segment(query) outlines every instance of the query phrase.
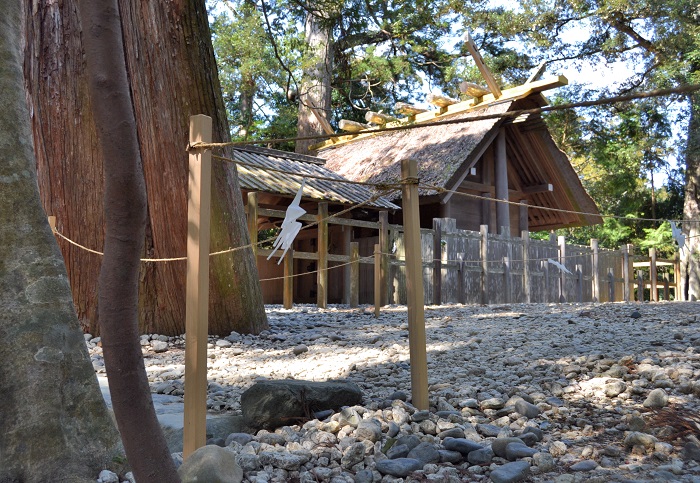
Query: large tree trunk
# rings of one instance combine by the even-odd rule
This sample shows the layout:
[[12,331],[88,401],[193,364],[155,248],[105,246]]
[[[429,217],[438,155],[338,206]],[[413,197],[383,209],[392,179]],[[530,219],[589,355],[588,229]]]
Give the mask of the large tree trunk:
[[29,116],[23,92],[21,48],[22,1],[5,1],[0,23],[0,117],[0,220],[0,336],[0,471],[0,482],[36,482],[53,481],[94,482],[100,470],[108,467],[119,453],[119,438],[101,395],[72,303],[70,291],[61,255],[49,226],[39,198]]
[[117,0],[98,2],[82,0],[79,7],[90,92],[100,148],[102,153],[105,178],[104,204],[106,225],[105,252],[99,276],[99,309],[103,351],[114,410],[128,459],[139,482],[180,481],[176,471],[154,409],[140,345],[138,329],[138,301],[140,254],[143,248],[146,220],[146,196],[133,108],[126,70],[121,24]]
[[686,161],[686,178],[684,208],[683,216],[685,220],[694,221],[684,223],[683,230],[686,235],[686,245],[681,251],[681,271],[682,291],[685,300],[700,300],[700,228],[699,224],[700,218],[700,94],[694,93],[689,96],[691,112],[688,128],[688,135],[685,155]]
[[[203,0],[180,0],[164,2],[125,1],[119,4],[123,20],[127,70],[133,99],[148,199],[148,215],[143,256],[150,258],[182,257],[186,254],[188,160],[186,151],[189,115],[202,113],[212,116],[214,123],[214,141],[224,141],[230,138],[210,37],[205,6]],[[79,38],[80,26],[72,3],[40,0],[28,17],[26,79],[32,104],[34,136],[38,147],[38,171],[43,203],[47,212],[57,216],[58,229],[68,237],[91,248],[102,249],[104,225],[101,196],[103,183],[102,165],[97,147],[87,92],[85,70]],[[268,327],[252,250],[242,250],[212,258],[210,268],[210,333],[223,335],[232,331],[256,333]],[[139,328],[142,333],[181,334],[185,329],[185,261],[141,264],[139,311]],[[213,173],[212,222],[212,252],[249,243],[236,171],[232,165],[215,162]],[[100,257],[60,241],[79,318],[85,330],[96,333],[98,324],[96,288]]]
[[[327,119],[330,113],[331,101],[331,78],[333,66],[333,60],[332,29],[330,20],[324,20],[318,12],[309,12],[306,17],[305,30],[305,35],[307,47],[307,60],[308,66],[304,71],[299,99],[299,107],[297,136],[301,137],[326,134],[317,116]],[[297,153],[308,154],[310,146],[319,142],[312,140],[307,141],[297,141],[295,150]]]

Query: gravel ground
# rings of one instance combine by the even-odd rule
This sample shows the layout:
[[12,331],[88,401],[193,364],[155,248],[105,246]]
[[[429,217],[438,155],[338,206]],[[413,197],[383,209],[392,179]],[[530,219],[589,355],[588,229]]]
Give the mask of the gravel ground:
[[[383,431],[376,437],[367,437],[341,414],[276,431],[284,438],[272,438],[262,430],[247,445],[229,441],[229,448],[243,463],[244,481],[258,482],[295,481],[307,482],[494,481],[568,482],[589,481],[663,481],[700,482],[699,406],[700,384],[700,303],[547,304],[486,306],[428,306],[425,310],[431,414],[425,414],[410,406],[410,372],[406,307],[386,306],[377,320],[367,308],[350,310],[339,306],[324,310],[302,305],[291,310],[268,306],[270,329],[255,337],[233,334],[209,339],[209,411],[240,413],[240,394],[258,380],[291,378],[318,381],[343,378],[356,383],[364,391],[363,405],[351,409],[362,419],[375,421]],[[181,396],[184,382],[184,339],[153,335],[141,337],[153,392]],[[420,460],[422,468],[402,477],[385,459],[416,460],[416,455],[393,455],[386,445],[420,441],[441,452],[438,461]],[[456,442],[450,439],[474,441],[492,453],[480,459],[466,450],[454,459]],[[527,446],[521,453],[496,450],[505,437],[520,436]],[[104,372],[98,339],[87,341],[97,373]],[[331,445],[306,443],[313,432],[331,432]],[[350,466],[347,454],[359,451],[360,459]],[[300,457],[289,464],[289,455]]]

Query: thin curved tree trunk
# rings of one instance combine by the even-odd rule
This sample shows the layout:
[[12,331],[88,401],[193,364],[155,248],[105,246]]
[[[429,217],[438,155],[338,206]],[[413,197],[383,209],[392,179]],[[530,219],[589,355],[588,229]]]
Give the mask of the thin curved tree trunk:
[[22,1],[3,2],[3,13],[0,19],[0,122],[0,238],[0,366],[0,482],[40,482],[51,481],[94,482],[100,471],[111,466],[115,457],[121,454],[118,435],[100,392],[73,306],[63,260],[40,203],[28,110],[24,94],[22,67]]
[[[207,114],[213,118],[214,141],[227,141],[230,136],[212,48],[204,0],[177,0],[165,2],[146,2],[126,0],[119,3],[124,31],[125,56],[138,132],[148,199],[148,212],[143,256],[149,258],[181,257],[186,254],[187,226],[187,158],[188,120],[190,115]],[[56,216],[59,231],[88,247],[99,249],[103,246],[102,188],[103,174],[87,92],[85,70],[79,38],[80,26],[72,2],[38,1],[28,16],[26,80],[33,109],[33,129],[38,148],[38,170],[42,201],[47,211]],[[254,257],[250,249],[212,258],[210,266],[210,333],[224,335],[231,332],[256,333],[268,327]],[[185,331],[185,261],[140,264],[139,328],[141,333],[180,334]],[[212,227],[212,251],[249,244],[242,199],[234,166],[216,161],[213,168]],[[60,241],[70,279],[75,305],[84,330],[95,334],[98,326],[96,291],[99,257]]]
[[82,0],[79,4],[88,77],[98,141],[102,153],[105,178],[104,202],[106,227],[104,255],[100,272],[98,293],[103,352],[115,414],[129,462],[139,482],[180,481],[154,410],[141,350],[138,328],[138,299],[140,256],[143,247],[146,221],[146,196],[133,108],[125,64],[119,8],[116,0],[101,2]]
[[684,208],[683,217],[687,220],[693,220],[696,222],[684,223],[683,230],[686,235],[686,246],[681,251],[681,271],[682,291],[685,300],[700,300],[700,222],[700,172],[700,94],[695,93],[689,96],[690,100],[691,113],[688,128],[688,136],[685,155],[686,161],[686,178]]

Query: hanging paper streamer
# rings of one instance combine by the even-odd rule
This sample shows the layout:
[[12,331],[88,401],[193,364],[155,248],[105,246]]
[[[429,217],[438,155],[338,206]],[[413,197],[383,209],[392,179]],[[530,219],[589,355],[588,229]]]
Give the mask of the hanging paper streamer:
[[560,270],[566,273],[571,274],[572,274],[564,265],[558,262],[551,259],[548,259],[547,262],[552,265],[556,267]]
[[288,207],[283,221],[281,226],[281,230],[276,239],[273,245],[273,250],[267,258],[268,261],[274,254],[280,246],[285,250],[279,259],[278,264],[279,265],[289,249],[292,245],[296,236],[302,227],[302,223],[296,220],[307,212],[299,206],[305,183],[305,179],[302,179],[301,185],[295,197],[292,202]]
[[683,249],[685,242],[685,236],[682,232],[680,228],[677,227],[674,221],[670,221],[670,224],[672,232],[672,236],[678,245],[679,249]]

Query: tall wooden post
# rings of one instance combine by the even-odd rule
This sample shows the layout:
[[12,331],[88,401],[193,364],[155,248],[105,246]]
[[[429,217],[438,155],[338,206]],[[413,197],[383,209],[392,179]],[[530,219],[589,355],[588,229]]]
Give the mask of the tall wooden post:
[[381,252],[380,277],[380,284],[381,290],[380,295],[381,305],[383,306],[389,304],[389,240],[388,217],[388,211],[379,211],[379,243]]
[[349,305],[352,309],[359,305],[359,242],[350,242],[350,257],[351,261],[350,266],[350,278]]
[[625,245],[621,247],[622,255],[622,262],[623,284],[623,299],[626,303],[630,301],[630,285],[631,281],[630,278],[629,253],[629,245]]
[[284,259],[283,299],[283,305],[285,309],[291,309],[293,306],[294,280],[294,251],[291,247],[287,252]]
[[380,314],[381,300],[381,255],[380,244],[374,244],[374,294],[375,318],[379,318]]
[[500,228],[501,234],[507,238],[506,251],[506,255],[503,259],[504,277],[504,297],[505,303],[512,303],[512,274],[511,270],[512,252],[512,240],[510,236],[510,226],[503,226]]
[[[351,304],[352,290],[352,264],[343,267],[343,303],[349,305]],[[350,259],[352,261],[352,226],[342,226],[343,240],[343,251]]]
[[495,165],[495,197],[497,201],[496,211],[498,232],[504,227],[510,228],[510,205],[501,201],[509,201],[508,186],[508,179],[507,164],[506,147],[505,130],[501,129],[497,136],[496,142]]
[[[564,303],[567,301],[566,274],[563,270],[560,270],[559,281],[559,302]],[[559,258],[559,262],[562,266],[566,266],[566,241],[565,236],[558,236]]]
[[591,239],[590,242],[591,251],[592,279],[592,302],[600,302],[600,286],[599,263],[599,248],[597,239]]
[[[186,274],[186,318],[185,375],[187,382],[184,401],[183,457],[187,458],[190,454],[206,443],[207,352],[208,332],[209,261],[210,239],[211,186],[211,150],[196,149],[189,152],[188,212],[187,263]],[[212,121],[210,117],[202,115],[190,116],[190,144],[198,142],[210,143],[212,138]]]
[[650,268],[650,289],[651,295],[650,300],[654,302],[658,302],[659,300],[658,296],[657,281],[657,257],[655,248],[649,248]]
[[680,257],[677,251],[674,258],[674,301],[685,301],[685,295],[683,292],[681,278],[681,270]]
[[609,298],[608,302],[615,302],[615,281],[614,272],[612,268],[609,268],[608,273],[608,280]]
[[583,302],[583,268],[581,264],[576,264],[576,284],[577,302]]
[[637,271],[637,301],[639,302],[643,302],[644,300],[644,290],[643,269],[642,271],[641,269]]
[[325,309],[327,306],[327,277],[328,255],[328,203],[322,202],[318,204],[318,214],[317,218],[318,222],[318,247],[317,294],[317,307]]
[[525,301],[528,304],[532,302],[530,272],[530,259],[529,248],[530,246],[529,231],[524,229],[521,233],[522,247],[523,280],[523,289]]
[[247,195],[247,222],[251,245],[254,256],[257,264],[258,240],[258,197],[257,192],[249,192]]
[[429,409],[426,344],[426,336],[424,314],[424,296],[420,228],[419,205],[416,161],[412,159],[401,159],[402,189],[402,203],[404,216],[406,269],[408,313],[409,343],[411,374],[412,402],[415,407],[421,410]]
[[488,237],[489,225],[480,225],[480,250],[481,272],[480,282],[481,298],[481,303],[485,305],[489,304],[489,284],[488,277],[489,279],[488,266]]
[[518,202],[520,203],[519,210],[519,229],[521,233],[524,231],[528,231],[529,229],[528,203],[528,200],[523,199]]
[[442,219],[434,218],[433,221],[433,278],[432,282],[433,288],[433,292],[432,303],[435,305],[441,305],[442,271]]

